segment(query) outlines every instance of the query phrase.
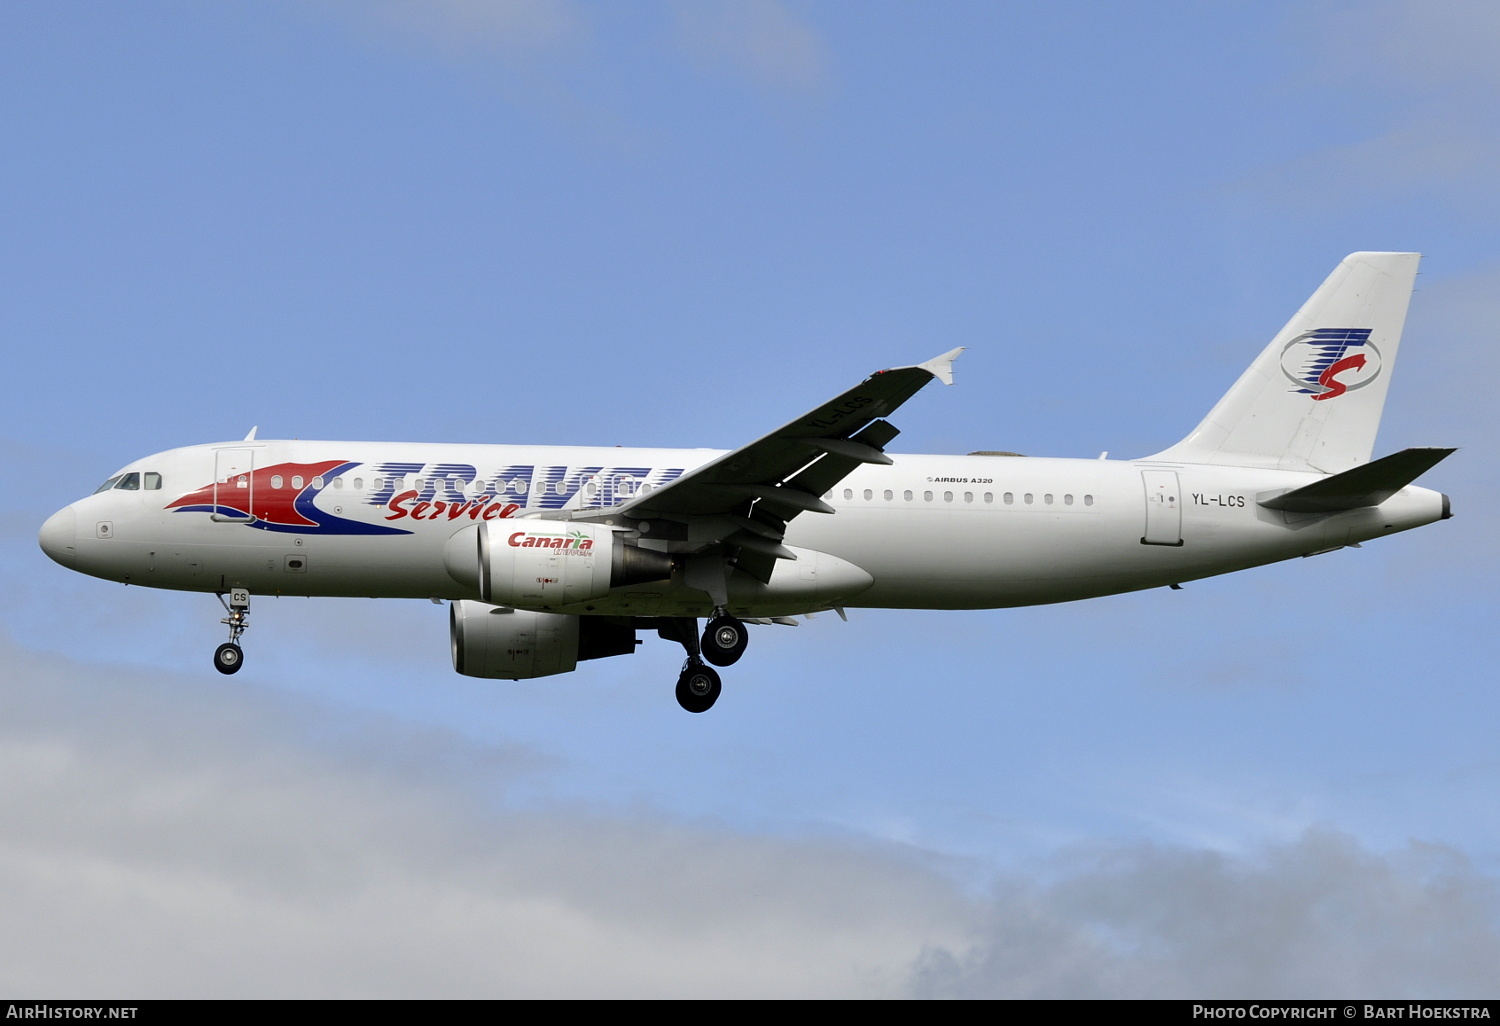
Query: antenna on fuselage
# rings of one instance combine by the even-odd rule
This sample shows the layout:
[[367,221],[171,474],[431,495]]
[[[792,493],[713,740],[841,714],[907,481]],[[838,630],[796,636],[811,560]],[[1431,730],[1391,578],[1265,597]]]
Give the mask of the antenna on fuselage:
[[250,441],[255,440],[258,429],[258,425],[252,427],[243,440],[246,441]]

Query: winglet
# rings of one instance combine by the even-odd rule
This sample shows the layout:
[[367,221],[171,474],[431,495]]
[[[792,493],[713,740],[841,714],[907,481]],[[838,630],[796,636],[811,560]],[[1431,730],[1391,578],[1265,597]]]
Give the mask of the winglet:
[[927,371],[947,385],[953,384],[952,363],[967,347],[959,347],[923,363],[916,365],[920,368]]
[[258,429],[258,425],[252,427],[243,440],[248,441],[256,440],[256,436]]

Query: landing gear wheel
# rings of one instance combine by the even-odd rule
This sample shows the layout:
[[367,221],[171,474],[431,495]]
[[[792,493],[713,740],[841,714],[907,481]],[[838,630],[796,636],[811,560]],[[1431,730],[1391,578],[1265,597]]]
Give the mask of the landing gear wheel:
[[214,654],[214,666],[222,674],[232,674],[237,672],[243,664],[243,652],[238,644],[230,643],[224,643],[217,648]]
[[684,710],[694,713],[702,713],[712,707],[721,693],[721,682],[718,674],[711,668],[700,663],[691,663],[683,670],[676,687],[676,698]]
[[720,615],[709,622],[702,637],[701,646],[703,658],[717,666],[728,666],[734,664],[743,654],[748,644],[748,632],[744,623],[732,616]]

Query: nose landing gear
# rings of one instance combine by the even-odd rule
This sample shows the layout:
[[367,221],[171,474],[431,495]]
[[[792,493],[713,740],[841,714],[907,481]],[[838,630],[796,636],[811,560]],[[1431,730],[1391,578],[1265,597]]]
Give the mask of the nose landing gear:
[[243,657],[242,649],[237,643],[224,643],[217,648],[214,654],[214,666],[221,674],[233,674],[242,666]]
[[230,590],[230,597],[226,603],[223,593],[216,594],[229,616],[220,621],[230,627],[230,640],[216,648],[213,659],[215,668],[222,674],[232,674],[238,671],[243,663],[243,652],[238,642],[248,625],[249,594],[247,590],[238,588]]

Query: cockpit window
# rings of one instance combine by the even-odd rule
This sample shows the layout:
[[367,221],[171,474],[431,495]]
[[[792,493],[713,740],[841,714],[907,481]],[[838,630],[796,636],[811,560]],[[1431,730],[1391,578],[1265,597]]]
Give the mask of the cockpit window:
[[115,488],[123,490],[140,490],[140,474],[137,472],[132,472],[120,476]]
[[160,490],[162,487],[162,477],[160,473],[154,472],[145,472],[143,476],[144,478],[144,488],[147,490]]
[[97,488],[93,494],[98,494],[113,488],[123,475],[115,475],[107,480]]

